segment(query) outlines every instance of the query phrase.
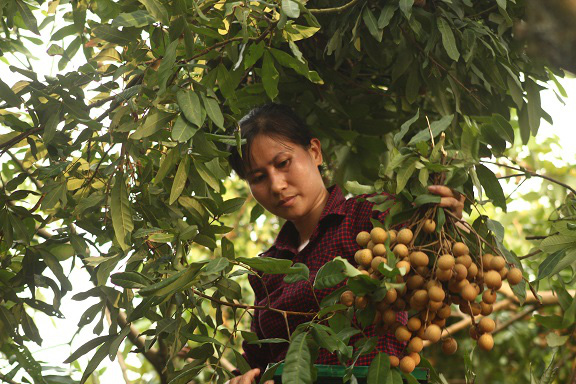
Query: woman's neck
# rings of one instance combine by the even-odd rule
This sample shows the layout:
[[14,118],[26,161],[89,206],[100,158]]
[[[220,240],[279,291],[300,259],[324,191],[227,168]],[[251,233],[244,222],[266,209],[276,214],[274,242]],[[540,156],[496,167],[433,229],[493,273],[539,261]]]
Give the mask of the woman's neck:
[[299,234],[300,239],[300,244],[302,244],[309,240],[311,236],[318,224],[322,213],[327,202],[328,201],[329,193],[327,189],[324,189],[324,191],[313,208],[307,216],[293,222]]

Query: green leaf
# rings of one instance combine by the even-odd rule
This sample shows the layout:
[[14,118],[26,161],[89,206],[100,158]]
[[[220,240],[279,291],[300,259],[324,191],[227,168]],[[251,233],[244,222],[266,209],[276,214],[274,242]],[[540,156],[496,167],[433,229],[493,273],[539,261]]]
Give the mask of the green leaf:
[[286,354],[285,364],[282,374],[282,383],[289,384],[312,384],[313,380],[311,370],[312,363],[310,349],[308,345],[308,341],[309,333],[303,332],[295,336],[292,340]]
[[135,132],[130,135],[130,138],[134,140],[139,140],[143,138],[148,137],[152,135],[158,131],[163,128],[167,128],[169,123],[175,116],[175,114],[165,112],[157,110],[153,110],[155,111],[150,112],[141,126],[137,128]]
[[382,42],[383,33],[383,29],[379,28],[377,20],[372,12],[369,7],[365,7],[362,15],[364,23],[368,29],[370,33],[378,42]]
[[4,100],[9,106],[17,108],[22,104],[22,101],[6,83],[0,79],[0,99]]
[[356,181],[347,181],[345,184],[345,189],[349,192],[355,195],[366,194],[370,194],[375,192],[375,188],[372,186],[364,185],[360,184]]
[[284,13],[289,17],[294,19],[299,17],[300,15],[300,10],[299,6],[297,2],[293,0],[282,0],[281,4],[281,8]]
[[570,247],[572,248],[564,249],[560,250],[551,254],[541,263],[539,267],[537,281],[547,277],[555,274],[561,271],[576,262],[576,247]]
[[426,204],[439,204],[441,201],[441,196],[428,194],[422,194],[424,195],[420,195],[415,198],[413,204],[417,205],[415,206],[420,206]]
[[568,248],[572,246],[576,246],[576,236],[558,235],[552,235],[544,239],[540,244],[539,248],[543,250],[543,251],[547,253],[551,253],[563,250]]
[[172,129],[171,137],[176,141],[181,142],[186,142],[195,135],[194,134],[199,130],[189,123],[184,117],[178,116],[174,125]]
[[203,117],[201,112],[201,108],[200,100],[197,94],[192,90],[182,90],[177,93],[177,98],[178,104],[187,120],[193,124],[197,127],[202,127],[203,121]]
[[368,371],[367,380],[367,384],[374,384],[385,383],[390,373],[390,361],[388,357],[385,353],[380,352],[371,362]]
[[346,276],[344,272],[344,268],[343,264],[339,261],[332,260],[324,264],[318,271],[315,278],[313,285],[315,289],[323,289],[332,287],[336,285],[345,280]]
[[410,19],[411,16],[414,3],[414,0],[400,0],[399,5],[400,10],[401,10],[407,19]]
[[309,280],[310,273],[308,268],[305,264],[301,263],[296,263],[292,265],[286,273],[286,275],[284,278],[284,282],[291,284],[296,282],[301,281]]
[[158,21],[165,25],[169,25],[169,17],[168,12],[164,6],[157,0],[139,0],[145,7],[150,14]]
[[171,205],[179,198],[181,194],[185,187],[188,175],[190,160],[190,156],[185,156],[179,165],[173,182],[170,194],[169,203]]
[[237,257],[237,261],[247,265],[253,269],[257,271],[269,274],[285,274],[287,270],[291,267],[293,261],[285,259],[280,259],[268,257],[255,257],[251,258],[243,257]]
[[154,180],[154,184],[159,184],[166,176],[172,169],[176,163],[178,159],[179,153],[178,147],[176,147],[171,149],[167,152],[166,156],[161,159],[160,165],[158,171]]
[[107,355],[109,351],[110,344],[112,343],[112,340],[108,340],[99,348],[90,360],[87,365],[83,372],[82,377],[79,384],[84,384],[91,376],[91,375],[96,369]]
[[514,131],[508,120],[507,121],[504,117],[499,114],[493,114],[491,120],[493,125],[496,129],[501,138],[509,142],[510,143],[514,143]]
[[446,130],[450,125],[455,115],[446,115],[448,116],[443,116],[440,120],[432,122],[429,128],[428,127],[422,130],[412,137],[407,146],[412,146],[418,143],[430,140],[431,138],[431,131],[433,137],[437,137],[440,133]]
[[506,198],[503,191],[500,183],[497,178],[492,171],[485,166],[481,164],[475,164],[476,172],[481,183],[485,191],[487,196],[491,199],[494,205],[502,208],[505,213],[506,211]]
[[398,194],[403,191],[403,190],[413,173],[416,168],[417,159],[410,159],[408,164],[404,164],[404,166],[398,171],[396,181],[396,193]]
[[151,24],[156,20],[147,11],[143,10],[139,10],[129,13],[121,13],[117,16],[116,16],[112,22],[112,26],[117,27],[135,27],[140,28]]
[[32,13],[32,12],[27,4],[21,0],[16,0],[15,2],[18,10],[27,28],[36,35],[41,35],[38,28],[37,21]]
[[528,119],[532,135],[535,136],[537,133],[540,125],[541,111],[541,107],[540,90],[537,84],[533,80],[528,79],[526,83],[527,98],[528,102],[527,107]]
[[269,98],[273,100],[277,97],[278,93],[279,74],[275,67],[274,60],[271,54],[265,50],[262,68],[262,81],[266,92]]
[[455,61],[458,61],[460,56],[452,29],[446,20],[442,18],[438,18],[437,21],[439,30],[442,36],[442,40],[443,46],[447,53],[450,58]]
[[399,147],[401,141],[404,137],[414,122],[418,120],[419,116],[419,109],[418,109],[415,115],[407,121],[402,124],[400,130],[394,137],[394,143],[397,148]]
[[158,297],[175,293],[175,292],[185,290],[194,284],[196,278],[204,265],[204,263],[193,263],[186,269],[176,273],[173,275],[159,282],[144,288],[139,291],[142,296],[158,296]]
[[377,22],[377,25],[379,29],[383,29],[388,26],[398,6],[394,5],[388,4],[383,7]]
[[56,129],[60,121],[60,117],[58,112],[51,114],[46,123],[44,127],[43,134],[42,136],[45,143],[48,144],[51,142],[56,132]]
[[152,284],[152,280],[146,276],[137,272],[132,271],[128,272],[114,273],[110,278],[112,284],[125,288],[137,288],[135,289],[143,288]]
[[549,329],[559,329],[564,328],[563,325],[563,317],[556,315],[544,316],[536,314],[534,316],[534,320],[545,327]]
[[62,362],[65,364],[69,364],[75,361],[79,358],[100,345],[107,341],[111,339],[110,334],[105,336],[100,336],[93,339],[87,342],[80,347],[74,352],[65,360]]
[[225,215],[233,213],[237,211],[243,206],[246,201],[246,199],[242,197],[238,197],[240,198],[235,198],[224,201],[218,210],[219,215]]
[[208,117],[220,128],[224,131],[224,118],[221,111],[218,101],[210,97],[207,97],[202,94],[202,100],[206,110]]
[[172,72],[175,65],[177,48],[180,40],[176,39],[169,44],[165,51],[165,53],[161,63],[158,69],[158,77],[159,89],[158,93],[161,94],[166,90],[166,84],[168,80],[172,75]]
[[567,335],[561,336],[553,332],[551,332],[546,336],[546,340],[549,347],[552,348],[559,347],[563,345],[567,342],[571,335]]
[[210,261],[206,266],[204,270],[205,274],[211,274],[218,273],[223,270],[227,268],[230,264],[229,260],[225,257],[220,257]]
[[121,173],[116,176],[115,183],[110,195],[110,210],[112,218],[112,222],[117,241],[124,251],[127,251],[131,246],[131,233],[134,228],[130,203],[128,196],[128,191]]
[[109,25],[100,25],[91,31],[94,35],[94,36],[106,41],[119,45],[123,46],[132,43],[134,38],[132,34],[127,33]]

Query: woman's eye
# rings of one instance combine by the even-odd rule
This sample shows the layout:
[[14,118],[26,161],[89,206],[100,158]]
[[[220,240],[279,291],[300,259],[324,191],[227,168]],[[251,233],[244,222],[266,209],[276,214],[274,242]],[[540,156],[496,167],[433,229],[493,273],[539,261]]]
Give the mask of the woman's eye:
[[262,181],[264,179],[264,175],[256,175],[258,176],[253,176],[251,181],[252,183],[256,183]]
[[282,168],[288,165],[289,161],[289,159],[288,159],[286,160],[285,160],[281,162],[277,165],[278,168]]

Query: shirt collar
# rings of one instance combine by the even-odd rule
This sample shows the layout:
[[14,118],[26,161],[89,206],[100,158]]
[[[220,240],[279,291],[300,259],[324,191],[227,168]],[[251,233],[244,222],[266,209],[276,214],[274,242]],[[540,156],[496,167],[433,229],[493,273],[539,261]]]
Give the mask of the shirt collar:
[[[328,199],[320,217],[319,224],[326,220],[330,216],[345,216],[345,204],[346,199],[343,194],[341,189],[337,184],[327,189],[330,193]],[[295,254],[298,253],[297,249],[299,236],[297,230],[292,222],[287,221],[282,227],[271,249],[275,248],[279,250],[287,250]]]

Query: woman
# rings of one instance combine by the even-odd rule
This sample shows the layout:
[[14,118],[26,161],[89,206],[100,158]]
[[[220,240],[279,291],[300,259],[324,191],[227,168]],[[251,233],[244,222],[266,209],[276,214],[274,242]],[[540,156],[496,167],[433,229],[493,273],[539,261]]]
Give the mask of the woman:
[[[287,259],[306,264],[310,271],[310,280],[290,284],[284,283],[282,275],[264,275],[262,280],[252,276],[248,277],[255,294],[255,305],[266,305],[269,301],[270,307],[295,312],[306,312],[318,310],[318,303],[334,289],[313,290],[311,284],[319,268],[334,257],[341,256],[353,263],[353,255],[359,248],[354,239],[358,232],[372,229],[370,218],[384,219],[386,213],[372,211],[372,203],[354,198],[346,200],[338,186],[325,188],[320,170],[323,160],[320,141],[312,136],[310,130],[286,105],[268,104],[251,110],[239,123],[242,136],[246,141],[242,148],[242,157],[233,149],[230,158],[231,166],[241,178],[246,180],[255,199],[268,211],[286,220],[273,246],[261,256]],[[245,374],[231,379],[230,384],[249,384],[265,369],[267,364],[285,359],[288,343],[259,345],[244,343],[245,357],[253,369]],[[260,338],[287,338],[297,325],[310,319],[303,316],[289,315],[286,320],[278,312],[255,310],[251,328]],[[380,351],[400,356],[403,347],[391,333],[380,337],[375,351],[358,359],[357,365],[369,365],[372,358]],[[456,199],[452,191],[446,186],[432,186],[430,192],[442,196],[440,206],[452,209],[457,216],[462,217],[463,202]],[[338,364],[337,357],[321,349],[316,364]],[[364,331],[370,336],[376,335],[372,326]],[[406,313],[401,313],[397,320],[406,323]],[[350,340],[351,345],[360,337],[356,336]]]

